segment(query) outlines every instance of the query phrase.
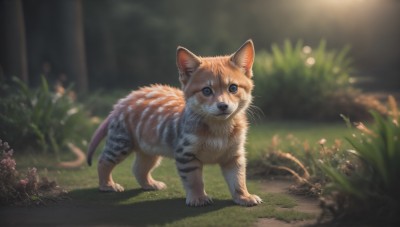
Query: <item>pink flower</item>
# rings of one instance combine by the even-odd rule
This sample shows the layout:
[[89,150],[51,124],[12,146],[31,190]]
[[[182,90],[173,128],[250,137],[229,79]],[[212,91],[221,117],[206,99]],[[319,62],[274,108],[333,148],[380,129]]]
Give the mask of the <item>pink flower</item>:
[[9,151],[7,152],[10,157],[13,155],[14,151],[13,149],[9,149],[11,150],[7,150]]
[[29,180],[27,179],[21,179],[19,182],[20,185],[24,187],[29,183]]
[[5,150],[3,150],[3,158],[11,158],[13,154],[14,150],[13,152],[13,149],[11,149],[7,151]]
[[3,166],[4,166],[8,169],[15,170],[16,164],[15,160],[14,160],[9,157],[6,158],[2,160],[1,160],[0,164]]

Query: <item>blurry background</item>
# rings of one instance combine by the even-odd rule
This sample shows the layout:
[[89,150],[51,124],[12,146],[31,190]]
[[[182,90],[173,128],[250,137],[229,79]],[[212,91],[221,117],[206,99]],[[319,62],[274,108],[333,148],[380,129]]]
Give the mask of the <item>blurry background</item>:
[[76,83],[75,87],[82,91],[98,89],[133,88],[150,83],[167,83],[177,85],[177,71],[175,65],[175,50],[179,44],[200,55],[229,54],[236,50],[245,40],[252,38],[256,46],[256,51],[269,50],[272,43],[282,44],[284,39],[295,41],[301,39],[307,46],[316,46],[322,38],[327,41],[327,49],[341,48],[346,45],[351,45],[350,56],[353,58],[354,74],[367,89],[391,90],[400,89],[400,1],[392,0],[284,0],[277,1],[255,0],[244,1],[234,0],[213,0],[195,1],[173,0],[156,1],[136,0],[0,0],[0,58],[1,74],[6,77],[13,75],[21,76],[32,85],[37,85],[41,74],[45,74],[49,80],[63,79]]
[[339,113],[358,119],[368,118],[368,109],[375,109],[382,113],[386,111],[380,102],[386,99],[387,94],[400,94],[400,1],[396,0],[251,0],[247,1],[231,0],[208,0],[200,1],[166,0],[162,1],[128,0],[0,0],[0,83],[7,82],[13,76],[17,76],[33,88],[41,85],[41,76],[45,77],[51,86],[66,87],[73,85],[73,89],[90,113],[103,116],[108,113],[111,105],[130,90],[152,83],[163,83],[179,86],[175,61],[177,45],[184,46],[200,56],[209,56],[234,53],[249,37],[254,40],[257,55],[254,67],[255,80],[254,103],[264,114],[254,113],[276,119],[324,120],[341,120]]

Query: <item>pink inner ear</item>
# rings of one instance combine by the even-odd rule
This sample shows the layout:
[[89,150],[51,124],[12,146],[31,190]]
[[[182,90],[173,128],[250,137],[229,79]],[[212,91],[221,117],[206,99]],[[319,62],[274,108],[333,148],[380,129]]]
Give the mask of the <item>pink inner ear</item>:
[[254,54],[253,49],[251,45],[248,45],[244,48],[242,56],[240,56],[241,60],[240,60],[242,65],[246,70],[247,71],[251,69],[253,64],[254,58]]
[[178,67],[185,73],[190,73],[194,71],[198,67],[199,63],[199,61],[196,57],[189,53],[184,49],[180,49],[178,52],[178,57],[177,55],[178,61]]
[[181,49],[178,53],[178,65],[181,70],[185,72],[187,68],[187,61],[188,55],[182,50]]
[[234,55],[233,60],[235,64],[241,68],[242,68],[247,72],[249,72],[251,69],[253,64],[254,58],[254,50],[252,45],[250,44],[252,43],[247,43],[247,44],[237,51]]

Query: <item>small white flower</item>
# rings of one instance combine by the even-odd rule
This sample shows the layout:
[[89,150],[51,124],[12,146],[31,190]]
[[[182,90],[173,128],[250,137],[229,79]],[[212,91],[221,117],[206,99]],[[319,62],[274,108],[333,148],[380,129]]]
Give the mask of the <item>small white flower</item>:
[[76,114],[78,112],[78,108],[74,107],[72,108],[67,111],[67,115],[70,116]]

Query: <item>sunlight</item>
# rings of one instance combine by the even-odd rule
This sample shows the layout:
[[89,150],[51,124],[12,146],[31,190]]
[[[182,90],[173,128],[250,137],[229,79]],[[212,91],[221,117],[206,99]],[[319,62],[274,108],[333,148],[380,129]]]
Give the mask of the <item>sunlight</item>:
[[362,8],[367,7],[372,4],[378,3],[378,1],[370,0],[326,0],[322,1],[315,1],[314,4],[317,8],[321,7],[326,8],[330,8],[328,9],[332,10],[339,12],[350,10],[355,8],[353,7]]
[[337,4],[348,4],[359,3],[363,3],[367,1],[368,0],[326,0],[326,2],[329,2]]
[[372,0],[325,0],[326,4],[330,6],[340,8],[346,7],[353,6],[357,5],[358,6],[362,4],[363,3],[370,3],[374,1]]

